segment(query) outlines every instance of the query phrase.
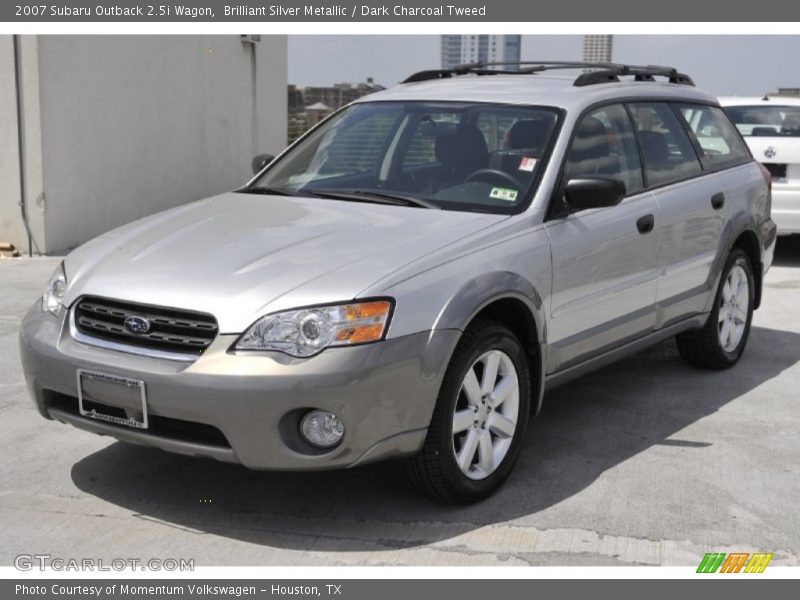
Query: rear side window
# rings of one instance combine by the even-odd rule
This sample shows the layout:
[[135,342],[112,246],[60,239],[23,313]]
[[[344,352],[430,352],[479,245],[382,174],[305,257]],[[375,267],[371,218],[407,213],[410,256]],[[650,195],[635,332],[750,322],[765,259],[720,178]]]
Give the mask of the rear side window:
[[677,108],[693,132],[702,150],[702,158],[711,168],[733,165],[748,160],[750,156],[748,149],[731,122],[721,109],[712,106],[680,104]]
[[625,183],[628,195],[643,189],[641,168],[637,146],[630,119],[623,105],[609,105],[594,111],[586,116],[576,128],[575,135],[567,161],[566,174],[567,180],[575,178],[596,175],[607,175],[619,178]]
[[648,185],[657,186],[699,175],[703,170],[692,143],[685,130],[670,106],[665,103],[635,103],[630,106],[641,145]]

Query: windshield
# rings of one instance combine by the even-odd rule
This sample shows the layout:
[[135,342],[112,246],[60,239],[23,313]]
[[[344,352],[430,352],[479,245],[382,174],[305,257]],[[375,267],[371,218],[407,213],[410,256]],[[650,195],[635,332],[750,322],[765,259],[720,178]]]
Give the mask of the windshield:
[[777,136],[800,137],[800,106],[780,106],[771,105],[767,106],[736,106],[726,107],[725,110],[740,131],[744,136]]
[[515,212],[526,204],[543,168],[543,160],[560,114],[554,109],[471,103],[371,102],[354,105],[335,115],[299,142],[244,191],[266,191],[348,199],[399,199],[412,206],[425,206],[444,209],[504,213]]

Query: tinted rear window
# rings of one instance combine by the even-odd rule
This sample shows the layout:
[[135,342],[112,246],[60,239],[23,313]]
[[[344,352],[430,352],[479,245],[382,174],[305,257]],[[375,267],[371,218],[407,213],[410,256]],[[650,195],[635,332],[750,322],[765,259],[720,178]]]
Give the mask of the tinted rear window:
[[733,106],[725,107],[725,111],[739,130],[743,136],[773,136],[800,137],[800,106],[760,105],[758,106]]
[[702,159],[707,166],[713,167],[723,167],[738,164],[750,159],[749,150],[726,115],[721,109],[712,106],[688,104],[678,104],[678,110],[692,131],[702,151]]

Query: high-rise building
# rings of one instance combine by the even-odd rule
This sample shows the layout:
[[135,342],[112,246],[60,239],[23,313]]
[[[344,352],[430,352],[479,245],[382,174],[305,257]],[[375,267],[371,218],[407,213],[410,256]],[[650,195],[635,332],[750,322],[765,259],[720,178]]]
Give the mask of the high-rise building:
[[441,66],[446,69],[462,64],[478,62],[518,62],[520,58],[521,35],[442,35],[441,40]]
[[583,51],[582,56],[584,61],[589,62],[612,62],[612,45],[613,35],[583,35]]

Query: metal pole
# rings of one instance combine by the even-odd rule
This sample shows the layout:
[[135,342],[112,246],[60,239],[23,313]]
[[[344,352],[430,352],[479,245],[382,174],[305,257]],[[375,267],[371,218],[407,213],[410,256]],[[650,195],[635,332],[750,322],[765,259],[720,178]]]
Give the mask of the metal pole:
[[18,147],[19,155],[20,193],[19,203],[23,222],[28,240],[28,255],[32,257],[33,245],[33,238],[28,221],[27,206],[26,150],[24,119],[24,107],[22,81],[22,60],[19,35],[13,35],[13,49],[15,72],[17,118]]

